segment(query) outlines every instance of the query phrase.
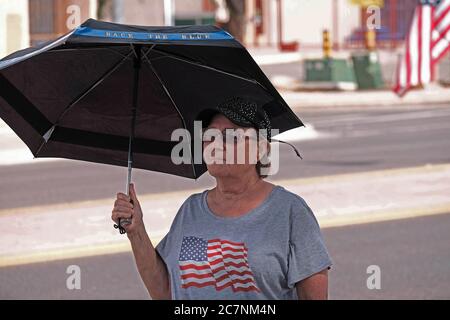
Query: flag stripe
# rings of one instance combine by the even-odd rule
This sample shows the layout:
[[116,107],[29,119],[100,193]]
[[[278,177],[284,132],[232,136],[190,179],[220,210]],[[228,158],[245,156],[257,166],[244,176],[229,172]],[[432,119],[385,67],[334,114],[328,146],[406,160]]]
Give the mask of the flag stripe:
[[217,243],[221,244],[223,243],[235,246],[240,247],[244,246],[244,243],[240,243],[227,240],[215,239],[207,241],[210,244]]
[[198,283],[193,282],[182,284],[182,288],[186,288],[193,287],[201,288],[212,285],[215,285],[215,281],[208,281],[210,282]]
[[450,25],[450,14],[447,14],[444,21],[443,21],[437,26],[435,26],[434,30],[437,31],[433,34],[435,34],[435,36],[433,40],[433,44],[432,45],[436,44],[440,39],[444,38],[446,31],[449,29]]
[[213,252],[218,249],[220,250],[224,250],[236,252],[241,252],[242,249],[240,247],[239,249],[228,246],[214,245],[209,247],[208,252]]
[[414,17],[413,18],[412,32],[411,32],[409,37],[410,45],[409,51],[410,59],[410,81],[412,85],[418,85],[418,75],[419,49],[418,51],[419,46],[418,41],[419,41],[418,32],[418,25],[419,13],[422,11],[418,8]]
[[430,48],[431,42],[431,19],[432,19],[431,15],[432,13],[431,6],[422,6],[421,29],[421,44],[419,48],[421,50],[420,67],[420,83],[430,83],[430,72],[431,68],[430,63],[430,56],[431,52]]
[[211,268],[209,267],[211,266],[207,265],[202,266],[204,265],[199,266],[192,264],[188,265],[182,265],[180,266],[180,270],[187,270],[194,269],[199,271],[208,270]]
[[450,0],[442,0],[436,8],[436,17],[440,17],[441,13],[442,15],[446,9],[450,7]]
[[445,35],[445,37],[441,38],[434,46],[432,50],[432,54],[433,60],[439,60],[440,55],[442,54],[449,45],[450,39],[450,29],[448,29]]
[[222,263],[226,265],[227,266],[232,266],[238,268],[243,266],[247,266],[248,268],[248,264],[245,262],[239,262],[237,263],[231,260],[229,260],[225,261],[221,259],[218,259],[211,262],[211,266],[217,265],[218,264],[222,264]]
[[229,287],[235,292],[240,291],[260,291],[257,286],[252,272],[248,263],[248,250],[244,243],[220,239],[215,239],[207,240],[200,238],[191,236],[183,238],[180,254],[179,266],[182,288],[188,288],[192,287],[201,288],[209,286],[214,286],[215,290],[219,291]]
[[441,2],[436,6],[436,1],[422,1],[415,9],[413,17],[408,34],[405,40],[405,51],[403,57],[399,59],[396,74],[396,82],[393,89],[400,96],[405,94],[407,90],[413,86],[421,85],[429,83],[433,78],[434,65],[449,51],[450,43],[450,0],[446,0]]
[[435,26],[439,25],[448,15],[450,11],[450,1],[446,1],[446,3],[443,3],[439,5],[436,9],[435,16]]

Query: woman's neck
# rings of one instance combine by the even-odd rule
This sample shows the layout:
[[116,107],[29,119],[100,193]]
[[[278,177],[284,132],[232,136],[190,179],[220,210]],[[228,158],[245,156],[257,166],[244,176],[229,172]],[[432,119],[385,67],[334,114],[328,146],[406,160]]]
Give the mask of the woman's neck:
[[216,182],[217,184],[214,190],[217,196],[222,199],[229,200],[240,199],[243,195],[248,194],[255,190],[260,184],[263,180],[255,173],[248,172],[250,174],[245,174],[238,177],[231,176],[216,178]]

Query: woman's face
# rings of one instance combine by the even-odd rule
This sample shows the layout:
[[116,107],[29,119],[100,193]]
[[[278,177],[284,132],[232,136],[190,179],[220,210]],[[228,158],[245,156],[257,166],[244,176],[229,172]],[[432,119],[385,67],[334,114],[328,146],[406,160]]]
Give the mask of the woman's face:
[[[237,133],[241,138],[233,139],[229,136],[226,136],[227,142],[220,139],[215,140],[214,135],[210,141],[203,141],[203,155],[209,172],[213,177],[230,176],[241,176],[251,170],[256,170],[257,151],[259,150],[257,140],[242,135],[242,131],[253,130],[253,133],[257,134],[254,128],[244,127],[240,127],[232,122],[222,114],[216,114],[211,121],[209,125],[206,129],[216,129],[224,134],[227,128],[230,134],[232,130]],[[222,162],[224,163],[212,163],[206,159],[211,159],[211,157]],[[236,129],[240,129],[236,132]],[[249,134],[251,131],[247,131]]]

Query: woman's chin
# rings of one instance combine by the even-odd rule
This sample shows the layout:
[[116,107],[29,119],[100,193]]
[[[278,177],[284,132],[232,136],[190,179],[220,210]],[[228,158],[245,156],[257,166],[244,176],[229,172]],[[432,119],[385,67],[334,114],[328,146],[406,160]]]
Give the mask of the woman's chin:
[[209,164],[211,165],[207,165],[207,167],[208,171],[211,176],[216,177],[228,176],[230,175],[229,168],[224,164]]

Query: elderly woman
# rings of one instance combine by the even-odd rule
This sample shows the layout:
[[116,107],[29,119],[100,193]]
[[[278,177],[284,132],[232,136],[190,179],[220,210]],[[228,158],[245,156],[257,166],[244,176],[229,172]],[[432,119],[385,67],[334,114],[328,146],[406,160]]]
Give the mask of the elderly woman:
[[[168,233],[155,248],[145,230],[142,212],[133,184],[130,189],[130,197],[118,192],[111,218],[117,223],[122,219],[131,219],[131,224],[125,226],[140,275],[152,298],[159,299],[326,299],[328,294],[328,270],[332,264],[323,240],[319,226],[311,210],[302,198],[281,186],[265,181],[261,171],[264,167],[261,161],[250,162],[247,151],[244,163],[207,163],[208,173],[216,179],[216,187],[191,195],[181,206]],[[216,129],[223,133],[227,129],[265,129],[266,144],[270,143],[270,122],[264,110],[252,102],[241,98],[232,98],[200,116],[203,121],[204,128]],[[239,144],[250,145],[250,138],[239,137],[213,147],[214,153],[226,155],[225,148],[238,148]],[[204,150],[211,143],[217,142],[203,140]],[[259,152],[263,139],[256,144]]]

